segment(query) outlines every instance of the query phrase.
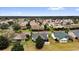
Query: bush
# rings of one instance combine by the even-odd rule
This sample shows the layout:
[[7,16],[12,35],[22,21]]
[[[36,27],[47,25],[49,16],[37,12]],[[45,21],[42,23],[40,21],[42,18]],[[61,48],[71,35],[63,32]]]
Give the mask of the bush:
[[0,36],[0,50],[6,49],[9,45],[9,42],[7,38],[2,36]]
[[39,49],[43,48],[44,44],[44,40],[39,36],[38,37],[36,40],[36,48]]
[[19,44],[15,44],[11,50],[12,51],[24,51],[23,44],[22,46],[19,42]]

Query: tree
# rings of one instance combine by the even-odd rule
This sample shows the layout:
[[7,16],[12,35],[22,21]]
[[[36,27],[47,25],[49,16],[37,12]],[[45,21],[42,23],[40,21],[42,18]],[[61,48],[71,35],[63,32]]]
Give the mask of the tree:
[[71,30],[68,28],[67,28],[65,29],[65,33],[69,34],[67,33]]
[[28,41],[30,39],[30,35],[26,35],[26,37],[25,41]]
[[2,36],[0,36],[0,50],[6,49],[9,45],[9,42],[7,38]]
[[11,51],[24,51],[23,45],[19,44],[21,43],[17,43],[12,47]]
[[1,29],[8,29],[9,25],[5,23],[2,23],[0,26]]
[[8,25],[13,25],[15,23],[12,21],[7,22],[10,24]]
[[49,30],[52,32],[54,32],[54,30],[53,26],[49,26]]
[[28,24],[26,24],[27,29],[30,29],[31,28],[30,23],[29,21]]
[[44,27],[45,30],[48,30],[48,24],[45,24]]
[[21,27],[20,28],[19,24],[14,24],[13,27],[14,30],[16,31],[20,29]]
[[74,24],[78,24],[79,20],[77,19],[75,19],[73,20]]
[[44,42],[44,41],[39,35],[38,38],[36,40],[36,48],[39,49],[43,48]]

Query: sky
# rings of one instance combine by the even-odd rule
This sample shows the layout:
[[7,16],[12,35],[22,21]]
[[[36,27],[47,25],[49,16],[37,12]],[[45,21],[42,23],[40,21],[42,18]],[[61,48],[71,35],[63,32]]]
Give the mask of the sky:
[[79,7],[0,7],[0,16],[79,16]]

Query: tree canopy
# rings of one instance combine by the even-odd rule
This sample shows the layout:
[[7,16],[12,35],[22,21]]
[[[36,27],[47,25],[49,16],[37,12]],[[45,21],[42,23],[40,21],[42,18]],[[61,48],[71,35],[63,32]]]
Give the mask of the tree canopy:
[[13,29],[17,31],[17,30],[21,29],[20,28],[19,24],[14,24],[13,27]]
[[11,51],[24,51],[24,49],[23,45],[19,44],[21,43],[17,43],[12,47]]
[[9,42],[7,38],[2,36],[0,36],[0,50],[6,49],[9,45]]
[[41,49],[43,47],[44,43],[44,40],[40,37],[42,36],[38,36],[38,38],[36,40],[36,47],[37,49]]
[[3,29],[8,29],[9,25],[5,23],[1,23],[3,24],[0,24],[0,28]]

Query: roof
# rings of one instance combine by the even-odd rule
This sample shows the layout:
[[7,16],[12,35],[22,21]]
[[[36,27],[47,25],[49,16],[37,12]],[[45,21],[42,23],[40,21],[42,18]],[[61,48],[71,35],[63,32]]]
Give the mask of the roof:
[[54,34],[57,39],[68,38],[68,35],[63,31],[56,31],[58,32],[54,32]]
[[30,23],[32,31],[33,30],[43,30],[44,28],[44,26],[40,26],[39,23],[40,22],[31,21]]
[[26,22],[18,22],[20,26],[26,26],[27,23],[28,25],[28,21],[24,21]]
[[66,25],[63,27],[68,28],[79,28],[79,24],[74,24],[70,25]]
[[32,33],[32,40],[36,41],[35,40],[39,37],[37,36],[41,36],[41,38],[44,38],[42,39],[47,40],[49,38],[47,37],[48,33],[46,32],[34,32],[36,33]]
[[75,32],[69,31],[68,34],[69,36],[75,38],[77,36],[73,33]]
[[17,40],[21,40],[26,39],[26,34],[25,33],[21,33],[19,34],[15,34],[14,38],[12,39]]
[[75,37],[79,37],[79,30],[74,30],[73,33],[77,36]]

